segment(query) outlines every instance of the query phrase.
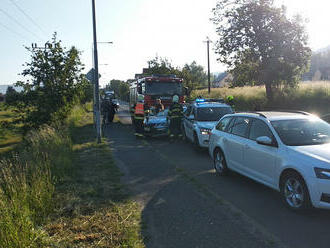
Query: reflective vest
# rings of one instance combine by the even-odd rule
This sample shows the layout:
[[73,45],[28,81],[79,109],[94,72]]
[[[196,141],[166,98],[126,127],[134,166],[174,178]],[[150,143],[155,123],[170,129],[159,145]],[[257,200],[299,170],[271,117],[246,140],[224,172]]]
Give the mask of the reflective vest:
[[173,103],[170,108],[168,114],[169,118],[171,119],[178,118],[182,118],[183,116],[183,111],[182,106],[178,103]]
[[144,116],[144,107],[143,103],[137,103],[135,109],[135,115],[140,115]]

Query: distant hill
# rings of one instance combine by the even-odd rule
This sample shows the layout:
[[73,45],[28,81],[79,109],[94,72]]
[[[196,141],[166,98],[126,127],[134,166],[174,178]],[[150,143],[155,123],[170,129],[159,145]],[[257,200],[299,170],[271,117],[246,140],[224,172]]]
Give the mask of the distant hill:
[[14,87],[16,91],[20,91],[23,89],[20,87],[15,87],[12,85],[0,85],[0,93],[5,94],[7,90],[8,87],[10,86]]

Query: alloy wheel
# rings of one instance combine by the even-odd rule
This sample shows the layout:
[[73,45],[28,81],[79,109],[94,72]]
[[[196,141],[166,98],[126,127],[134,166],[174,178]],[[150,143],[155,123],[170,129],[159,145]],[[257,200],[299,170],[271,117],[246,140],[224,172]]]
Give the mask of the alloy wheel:
[[301,208],[304,203],[304,190],[303,186],[300,181],[295,178],[291,177],[292,178],[288,178],[285,182],[284,189],[284,196],[287,203],[293,208]]

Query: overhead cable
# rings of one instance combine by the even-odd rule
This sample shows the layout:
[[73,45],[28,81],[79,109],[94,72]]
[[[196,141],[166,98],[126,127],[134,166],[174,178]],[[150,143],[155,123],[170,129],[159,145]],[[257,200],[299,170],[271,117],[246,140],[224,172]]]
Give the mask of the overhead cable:
[[3,10],[1,8],[0,11],[1,12],[7,16],[7,17],[13,21],[23,29],[27,32],[31,33],[34,36],[39,40],[44,40],[42,39],[36,34],[30,30],[28,29],[13,17]]
[[0,22],[0,26],[1,26],[10,32],[11,32],[16,35],[24,39],[25,40],[30,40],[30,39],[26,37],[20,33],[19,33],[5,25],[1,23]]
[[47,36],[47,34],[36,21],[32,20],[34,19],[28,15],[14,0],[9,0],[21,13],[35,25],[43,34]]

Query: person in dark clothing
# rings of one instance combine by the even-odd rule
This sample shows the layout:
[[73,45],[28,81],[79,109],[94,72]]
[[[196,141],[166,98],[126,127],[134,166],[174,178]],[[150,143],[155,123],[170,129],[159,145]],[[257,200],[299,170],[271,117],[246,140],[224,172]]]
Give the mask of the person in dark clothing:
[[177,138],[182,136],[181,129],[181,125],[183,114],[183,108],[179,102],[179,98],[176,94],[174,97],[173,95],[173,104],[170,106],[168,114],[168,118],[170,122],[169,125],[169,134],[171,139],[173,138]]
[[156,101],[155,110],[156,115],[157,114],[162,111],[164,111],[164,106],[161,101],[161,99],[157,99]]
[[117,105],[110,100],[108,112],[108,120],[111,124],[113,121],[116,110]]
[[103,99],[101,103],[101,110],[103,121],[104,124],[109,122],[110,121],[109,117],[111,116],[109,115],[111,108],[111,104],[109,99]]

